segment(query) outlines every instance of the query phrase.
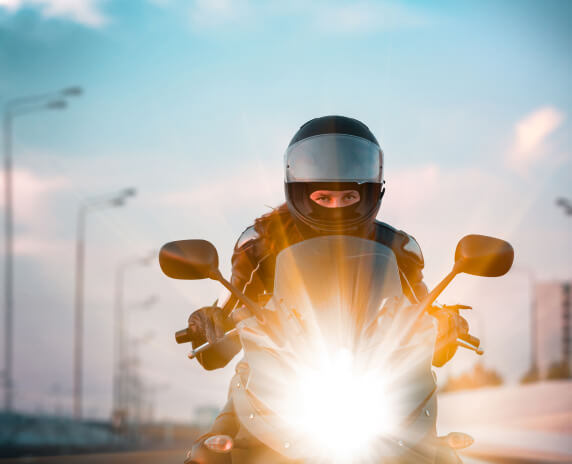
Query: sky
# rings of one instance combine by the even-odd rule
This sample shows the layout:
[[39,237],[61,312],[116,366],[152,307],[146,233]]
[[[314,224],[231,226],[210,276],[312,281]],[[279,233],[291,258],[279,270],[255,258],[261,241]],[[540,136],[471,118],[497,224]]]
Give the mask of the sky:
[[[529,366],[529,298],[532,280],[566,280],[572,276],[571,218],[555,205],[558,197],[572,198],[572,93],[572,4],[565,1],[364,1],[145,0],[0,0],[0,106],[16,96],[42,94],[78,84],[85,90],[80,97],[69,98],[66,110],[44,110],[16,117],[14,127],[15,225],[15,354],[16,408],[30,411],[71,412],[74,256],[78,207],[92,198],[133,186],[138,193],[122,207],[95,211],[87,216],[86,283],[85,412],[90,417],[108,417],[111,399],[114,276],[122,263],[157,250],[164,242],[186,238],[207,238],[218,247],[223,272],[229,275],[231,251],[238,236],[257,217],[283,201],[282,156],[291,137],[304,122],[319,115],[338,114],[359,118],[372,129],[384,149],[387,190],[378,218],[416,237],[425,255],[425,279],[430,288],[450,269],[457,240],[469,233],[493,235],[510,241],[515,249],[515,266],[509,275],[496,279],[460,276],[439,300],[472,304],[476,308],[466,316],[487,350],[481,362],[500,371],[508,382],[516,382]],[[189,420],[196,405],[223,405],[232,367],[208,373],[186,357],[187,348],[173,343],[173,332],[185,326],[189,312],[214,300],[221,292],[216,282],[171,282],[155,264],[126,271],[125,293],[131,349],[140,358],[139,369],[159,419]],[[470,368],[477,357],[464,351],[437,374],[442,378]],[[159,303],[146,309],[140,304],[154,294]]]

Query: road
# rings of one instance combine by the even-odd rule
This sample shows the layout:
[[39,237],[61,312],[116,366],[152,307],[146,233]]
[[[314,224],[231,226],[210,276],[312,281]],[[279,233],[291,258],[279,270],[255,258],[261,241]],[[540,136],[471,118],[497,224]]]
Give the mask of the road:
[[[169,450],[165,451],[134,452],[109,454],[99,454],[68,456],[46,457],[34,458],[0,459],[0,464],[113,464],[182,464],[186,454],[186,450]],[[541,456],[526,458],[506,457],[486,458],[463,457],[463,464],[542,464],[566,462],[572,462],[570,461],[553,460],[548,457],[544,460]]]
[[90,454],[86,454],[71,456],[39,457],[27,457],[8,459],[0,459],[0,464],[104,464],[182,464],[186,456],[186,450],[177,450],[155,451],[117,453],[110,454],[106,453]]
[[[440,436],[452,431],[466,432],[475,438],[475,443],[467,450],[462,462],[469,464],[499,463],[503,464],[572,463],[572,381],[552,381],[523,386],[513,385],[494,388],[484,388],[477,391],[463,391],[440,396],[438,429]],[[145,464],[149,463],[182,464],[186,454],[185,450],[158,451],[81,455],[77,456],[9,459],[0,459],[0,464],[18,463],[65,464],[79,463],[86,464],[111,463],[125,464],[130,463]]]

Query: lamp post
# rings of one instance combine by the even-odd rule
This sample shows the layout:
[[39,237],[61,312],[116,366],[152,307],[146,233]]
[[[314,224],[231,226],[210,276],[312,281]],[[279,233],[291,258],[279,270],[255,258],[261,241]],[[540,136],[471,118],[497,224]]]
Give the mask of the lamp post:
[[[120,419],[125,412],[126,402],[125,386],[124,381],[125,377],[124,367],[125,357],[125,323],[123,297],[125,272],[129,269],[136,267],[150,265],[156,257],[156,253],[154,251],[146,256],[133,258],[127,260],[119,264],[117,268],[115,277],[114,320],[115,329],[114,332],[114,368],[113,383],[112,406],[113,406],[112,417],[117,417]],[[144,302],[144,307],[148,307],[156,302],[156,297],[152,296]]]
[[[123,371],[125,375],[125,401],[126,409],[129,410],[129,406],[133,405],[135,423],[138,428],[141,417],[142,396],[144,390],[142,380],[138,371],[139,364],[138,351],[139,346],[149,342],[154,336],[154,331],[149,331],[139,337],[129,340],[131,345],[129,352],[125,353],[125,358],[123,364]],[[127,412],[126,416],[127,420],[129,415]]]
[[5,320],[4,329],[5,333],[4,366],[4,408],[6,412],[11,412],[13,408],[13,331],[14,323],[13,312],[14,306],[13,289],[14,285],[13,270],[13,175],[13,152],[12,135],[14,119],[19,116],[45,110],[63,109],[68,105],[63,98],[81,95],[82,91],[81,87],[69,87],[60,91],[42,94],[14,98],[7,101],[5,105],[3,117],[4,161],[5,226],[5,253],[4,292]]
[[83,370],[83,340],[84,286],[85,248],[86,222],[88,213],[96,210],[123,206],[128,197],[136,195],[136,190],[132,188],[128,188],[111,195],[104,196],[89,200],[81,205],[78,212],[77,221],[76,256],[75,287],[75,305],[74,345],[73,390],[74,405],[73,403],[74,418],[81,421],[82,413],[82,392]]
[[151,308],[153,306],[158,303],[159,299],[160,298],[156,295],[154,294],[147,297],[147,298],[143,300],[138,303],[134,304],[134,307],[144,310]]
[[165,383],[155,383],[157,384],[152,384],[146,387],[144,385],[144,393],[147,398],[147,406],[146,417],[145,419],[147,423],[151,423],[154,421],[155,405],[157,398],[158,394],[169,389],[171,387]]
[[568,199],[563,197],[560,197],[556,199],[556,205],[562,208],[565,215],[572,216],[572,201]]

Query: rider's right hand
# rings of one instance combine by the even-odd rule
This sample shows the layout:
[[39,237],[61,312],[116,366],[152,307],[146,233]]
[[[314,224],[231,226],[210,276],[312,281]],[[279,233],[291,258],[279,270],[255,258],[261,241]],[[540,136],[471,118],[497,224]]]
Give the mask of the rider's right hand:
[[208,341],[212,345],[221,340],[225,334],[224,314],[222,309],[216,306],[207,306],[194,311],[190,316],[188,320],[188,331],[193,347],[197,347]]

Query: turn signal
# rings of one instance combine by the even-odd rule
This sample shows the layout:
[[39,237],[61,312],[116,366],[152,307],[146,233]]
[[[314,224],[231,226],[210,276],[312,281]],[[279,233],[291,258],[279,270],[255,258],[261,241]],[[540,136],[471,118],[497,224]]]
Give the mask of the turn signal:
[[218,453],[227,453],[231,451],[233,447],[233,440],[230,436],[226,435],[215,435],[208,438],[204,441],[204,446],[211,451]]
[[454,449],[461,449],[466,448],[470,446],[474,443],[474,439],[469,435],[464,433],[458,432],[451,432],[445,437],[448,445]]

